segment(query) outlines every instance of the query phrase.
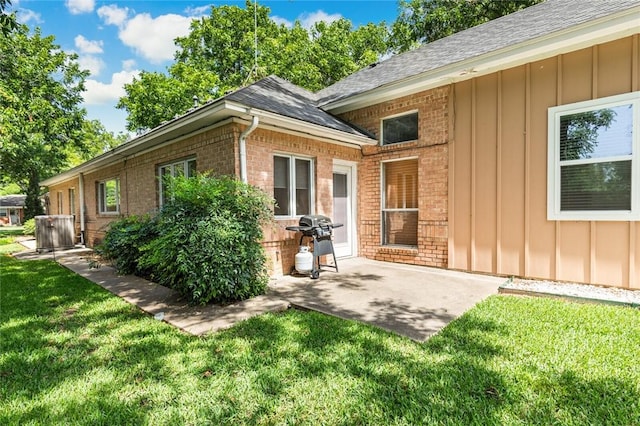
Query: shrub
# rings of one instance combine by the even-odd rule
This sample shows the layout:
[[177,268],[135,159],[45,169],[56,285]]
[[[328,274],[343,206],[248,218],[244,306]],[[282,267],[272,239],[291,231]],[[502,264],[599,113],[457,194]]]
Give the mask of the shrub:
[[131,216],[112,222],[109,226],[104,239],[100,245],[96,248],[96,252],[106,260],[110,261],[120,274],[134,274],[145,277],[150,275],[151,271],[141,266],[139,262],[141,255],[140,249],[158,236],[157,235],[156,220],[147,214],[142,216]]
[[152,271],[152,277],[156,282],[175,289],[195,304],[205,304],[211,302],[228,302],[246,299],[264,293],[268,279],[265,266],[266,257],[262,245],[262,225],[271,218],[271,207],[274,201],[260,190],[230,177],[215,177],[207,175],[199,175],[191,178],[178,177],[167,180],[172,200],[165,204],[157,219],[156,225],[157,237],[141,248],[142,256],[139,265]]
[[36,219],[32,218],[24,222],[23,227],[23,234],[25,235],[29,235],[34,236],[35,234],[35,220]]

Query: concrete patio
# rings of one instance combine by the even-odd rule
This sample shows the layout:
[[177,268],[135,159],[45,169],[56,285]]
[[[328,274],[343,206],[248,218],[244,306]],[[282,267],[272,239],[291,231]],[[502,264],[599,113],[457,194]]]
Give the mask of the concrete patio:
[[361,258],[351,258],[338,260],[339,274],[330,270],[322,272],[318,280],[312,280],[306,277],[286,276],[276,281],[271,287],[271,292],[287,300],[295,307],[309,309],[344,318],[366,322],[418,341],[424,341],[480,301],[493,294],[497,294],[499,286],[505,282],[506,278],[377,261]]
[[[505,278],[383,262],[360,258],[340,259],[338,273],[331,270],[322,271],[319,279],[313,280],[306,276],[286,276],[272,280],[266,295],[227,306],[190,306],[172,290],[135,276],[120,276],[110,266],[91,267],[91,250],[56,251],[55,260],[72,271],[94,282],[157,318],[195,335],[202,335],[230,327],[240,321],[268,312],[282,311],[291,307],[317,311],[347,319],[365,322],[420,342],[425,340],[480,301],[497,292]],[[54,253],[39,253],[33,251],[20,253],[16,257],[24,259],[54,259]]]

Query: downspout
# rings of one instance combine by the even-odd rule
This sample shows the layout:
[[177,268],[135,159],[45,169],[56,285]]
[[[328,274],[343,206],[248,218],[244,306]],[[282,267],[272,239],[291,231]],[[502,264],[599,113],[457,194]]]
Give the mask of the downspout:
[[246,138],[258,127],[259,121],[258,116],[254,115],[252,117],[252,122],[250,126],[242,132],[239,138],[239,149],[240,171],[240,177],[243,183],[248,183],[247,170],[246,141]]
[[86,246],[85,235],[85,207],[84,184],[84,174],[79,172],[79,192],[80,214],[80,241],[81,245]]

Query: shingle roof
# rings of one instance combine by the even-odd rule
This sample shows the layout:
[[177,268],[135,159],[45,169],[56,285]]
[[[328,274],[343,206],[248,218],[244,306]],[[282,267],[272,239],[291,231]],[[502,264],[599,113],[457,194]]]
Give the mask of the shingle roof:
[[320,91],[317,94],[320,105],[346,98],[395,82],[469,59],[512,46],[591,21],[640,5],[640,0],[547,0],[547,1],[474,27],[422,46],[412,51],[394,56],[373,66],[363,69]]
[[0,196],[0,207],[24,207],[26,198],[26,195],[8,195],[4,196]]
[[318,125],[360,136],[369,136],[369,135],[336,117],[317,107],[317,98],[315,94],[297,86],[279,77],[272,75],[225,96],[226,100],[237,102],[245,106],[266,111]]

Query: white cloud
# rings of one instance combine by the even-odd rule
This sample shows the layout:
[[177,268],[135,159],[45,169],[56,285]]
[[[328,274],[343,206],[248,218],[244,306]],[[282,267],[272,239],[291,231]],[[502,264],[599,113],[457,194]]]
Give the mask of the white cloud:
[[92,76],[98,76],[104,68],[106,64],[102,59],[93,55],[82,55],[78,57],[78,63],[81,69],[85,70],[89,70]]
[[110,83],[103,83],[93,79],[87,79],[85,85],[87,90],[84,94],[84,102],[88,105],[95,105],[106,104],[115,102],[125,95],[124,85],[132,82],[135,77],[139,75],[140,71],[138,70],[124,70],[113,74]]
[[[316,23],[322,21],[329,23],[333,22],[342,18],[343,16],[339,14],[328,14],[321,10],[316,11],[308,13],[304,13],[298,16],[295,20],[299,21],[302,27],[308,30]],[[289,28],[293,28],[294,22],[282,17],[276,16],[272,16],[271,19],[278,25],[282,24]]]
[[35,24],[40,24],[44,22],[42,19],[41,14],[29,9],[23,9],[21,8],[17,10],[17,16],[18,22],[25,24],[32,22]]
[[115,25],[121,27],[125,22],[128,16],[129,12],[129,8],[119,8],[116,4],[109,5],[100,7],[97,11],[98,16],[103,20],[105,24],[110,25]]
[[121,28],[119,35],[120,40],[126,45],[133,48],[136,52],[152,63],[160,63],[164,61],[173,59],[176,48],[174,42],[175,37],[188,35],[191,21],[191,18],[179,15],[173,14],[162,15],[153,19],[149,13],[142,13],[127,21]]
[[210,10],[212,6],[213,5],[202,5],[204,6],[194,7],[188,7],[185,11],[186,14],[191,17],[198,17],[205,16],[209,15]]
[[339,20],[343,16],[339,14],[328,14],[322,10],[318,10],[318,11],[310,13],[303,13],[297,18],[301,23],[303,27],[308,29],[312,27],[316,23],[322,21],[329,23]]
[[293,22],[290,21],[285,18],[284,18],[277,16],[272,16],[271,18],[276,24],[281,25],[281,24],[288,28],[292,28],[293,26]]
[[95,0],[66,0],[65,4],[70,13],[75,15],[85,13],[89,13],[93,11],[95,6]]
[[130,71],[134,70],[134,69],[136,66],[136,61],[133,59],[130,59],[122,61],[122,66],[123,70]]
[[79,53],[88,54],[94,54],[103,53],[103,48],[102,50],[103,42],[100,40],[93,41],[87,39],[81,35],[77,35],[74,40],[76,48],[81,52]]

